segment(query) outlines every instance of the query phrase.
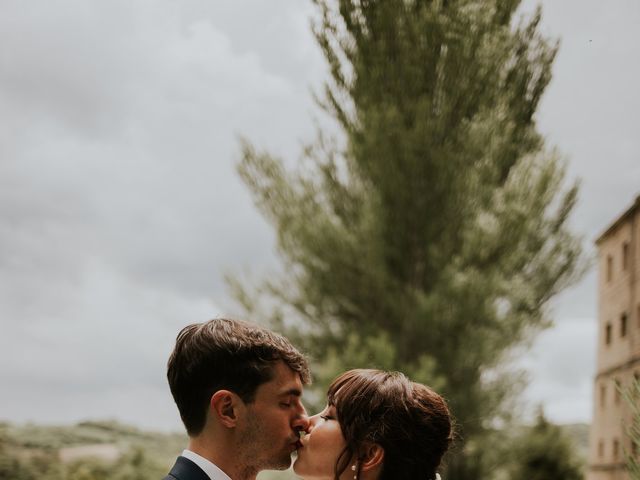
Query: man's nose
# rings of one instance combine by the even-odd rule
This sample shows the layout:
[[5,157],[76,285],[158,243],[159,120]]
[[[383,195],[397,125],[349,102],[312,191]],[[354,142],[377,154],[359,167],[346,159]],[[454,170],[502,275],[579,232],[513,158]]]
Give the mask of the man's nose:
[[296,417],[293,423],[293,429],[297,431],[303,431],[307,432],[309,427],[309,418],[306,414],[306,411],[305,413],[300,415]]
[[298,431],[301,430],[307,432],[309,425],[309,417],[304,406],[305,405],[300,404],[300,410],[298,414],[295,418],[292,425],[293,425],[294,430]]

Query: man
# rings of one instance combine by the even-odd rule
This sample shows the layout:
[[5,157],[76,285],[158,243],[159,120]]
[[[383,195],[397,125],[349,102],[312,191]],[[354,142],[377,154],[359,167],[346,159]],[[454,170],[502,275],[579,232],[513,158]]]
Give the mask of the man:
[[165,480],[254,480],[259,472],[266,469],[284,470],[290,466],[292,453],[299,446],[299,433],[307,428],[308,420],[301,399],[303,384],[309,383],[310,377],[307,361],[283,336],[250,323],[226,319],[215,319],[205,323],[187,326],[178,334],[175,347],[169,359],[167,374],[170,388],[189,437],[189,443]]

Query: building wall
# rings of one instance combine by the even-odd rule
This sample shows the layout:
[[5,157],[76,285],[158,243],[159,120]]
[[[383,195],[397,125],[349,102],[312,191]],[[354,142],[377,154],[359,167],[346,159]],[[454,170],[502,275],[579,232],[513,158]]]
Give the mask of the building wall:
[[593,419],[590,434],[589,469],[586,480],[629,480],[625,467],[625,452],[632,452],[631,443],[626,434],[626,427],[631,422],[631,413],[618,388],[626,389],[634,378],[640,378],[640,281],[640,226],[640,196],[634,206],[623,215],[598,241],[598,328],[597,365],[593,396]]

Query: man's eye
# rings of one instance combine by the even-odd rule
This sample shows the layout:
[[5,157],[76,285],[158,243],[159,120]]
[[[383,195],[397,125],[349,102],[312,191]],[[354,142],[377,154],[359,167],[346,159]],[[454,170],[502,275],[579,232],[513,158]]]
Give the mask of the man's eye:
[[287,408],[291,407],[291,403],[289,402],[281,402],[280,404],[282,407],[286,407]]

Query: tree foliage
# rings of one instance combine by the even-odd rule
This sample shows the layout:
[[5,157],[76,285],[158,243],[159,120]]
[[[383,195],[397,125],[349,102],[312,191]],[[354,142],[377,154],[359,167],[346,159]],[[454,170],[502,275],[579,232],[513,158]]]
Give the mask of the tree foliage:
[[40,452],[26,456],[0,451],[0,480],[156,480],[165,476],[169,468],[164,464],[150,458],[148,453],[140,449],[134,449],[131,453],[125,454],[115,462],[110,462],[90,457],[81,459],[69,464],[62,463],[54,452],[44,453]]
[[527,20],[515,21],[518,0],[377,0],[314,0],[320,14],[313,31],[331,72],[320,102],[339,127],[336,137],[322,133],[305,151],[298,169],[290,170],[279,159],[243,141],[239,173],[252,192],[256,205],[275,228],[284,271],[252,290],[231,278],[233,292],[253,318],[260,316],[304,346],[316,360],[321,384],[343,369],[370,365],[400,370],[445,392],[459,423],[467,450],[482,447],[473,443],[498,419],[508,417],[509,404],[519,379],[504,365],[513,350],[549,324],[548,301],[582,272],[580,241],[569,229],[566,221],[576,201],[577,185],[565,184],[563,162],[536,131],[535,113],[548,82],[557,47],[539,35],[540,10]]
[[631,446],[631,450],[625,452],[626,460],[629,473],[631,480],[640,480],[640,379],[635,377],[629,388],[622,392],[631,414],[631,420],[627,428],[627,433],[629,437]]
[[514,480],[526,479],[531,480],[582,480],[583,476],[581,463],[577,459],[571,442],[561,429],[547,420],[542,412],[540,412],[535,425],[526,431],[512,442],[510,450],[514,462],[510,470],[510,478]]

